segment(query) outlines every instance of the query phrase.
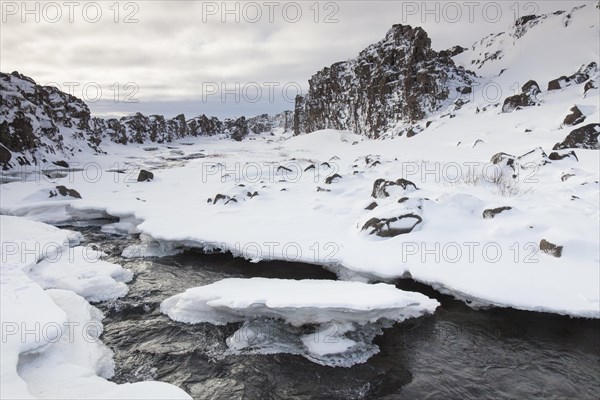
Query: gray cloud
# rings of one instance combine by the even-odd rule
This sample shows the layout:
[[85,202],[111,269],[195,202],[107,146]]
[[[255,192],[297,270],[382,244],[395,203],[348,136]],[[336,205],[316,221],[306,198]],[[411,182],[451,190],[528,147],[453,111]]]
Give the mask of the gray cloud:
[[[102,89],[102,100],[88,103],[93,112],[102,115],[126,114],[131,112],[158,113],[173,116],[182,112],[191,117],[200,113],[228,116],[276,112],[294,107],[280,95],[273,101],[263,98],[256,103],[233,101],[231,95],[224,104],[217,95],[202,101],[202,87],[211,82],[231,88],[237,84],[277,82],[282,86],[295,81],[306,91],[309,77],[318,70],[335,62],[355,57],[364,47],[381,39],[392,24],[401,23],[423,26],[431,37],[433,47],[440,50],[456,44],[469,45],[484,35],[505,30],[514,20],[516,10],[522,15],[535,10],[524,6],[536,6],[538,13],[561,9],[569,9],[578,4],[570,1],[536,2],[520,3],[519,10],[515,9],[512,2],[479,2],[470,14],[464,2],[455,2],[455,6],[448,6],[448,2],[364,1],[319,2],[319,22],[315,22],[313,2],[296,2],[302,7],[302,16],[296,24],[286,20],[281,11],[286,4],[292,9],[290,2],[283,2],[276,8],[274,23],[268,22],[267,7],[262,6],[263,18],[257,23],[246,22],[242,14],[240,23],[235,23],[230,14],[228,22],[222,24],[220,15],[209,15],[203,22],[203,9],[213,4],[220,8],[223,2],[177,1],[138,1],[119,3],[119,23],[114,22],[114,10],[108,9],[114,2],[97,2],[102,11],[102,17],[97,23],[90,23],[83,18],[81,11],[85,2],[75,11],[73,24],[68,21],[65,8],[60,22],[21,20],[21,13],[3,16],[0,39],[1,56],[0,69],[6,72],[18,70],[42,83],[55,82],[62,86],[64,82],[80,82],[80,87],[98,84]],[[113,88],[118,87],[121,95],[128,93],[122,86],[132,81],[140,88],[135,97],[139,103],[115,102]],[[334,10],[337,23],[324,23],[323,19]],[[124,23],[123,18],[133,12],[138,23]],[[499,19],[495,21],[495,3],[503,8]],[[22,3],[2,1],[2,11],[6,10],[6,3],[13,3],[20,7]],[[455,22],[449,21],[455,18],[457,9],[463,15]],[[232,9],[236,2],[229,2],[227,6]]]

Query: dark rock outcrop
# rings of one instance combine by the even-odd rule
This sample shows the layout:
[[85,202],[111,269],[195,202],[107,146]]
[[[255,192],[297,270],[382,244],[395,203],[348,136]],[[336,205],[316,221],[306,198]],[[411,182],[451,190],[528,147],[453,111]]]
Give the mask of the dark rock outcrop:
[[574,159],[578,162],[578,158],[574,150],[569,152],[564,154],[561,154],[557,152],[552,152],[549,156],[548,158],[553,161],[557,161],[562,160],[566,158],[570,158]]
[[592,62],[587,65],[582,65],[579,70],[572,75],[568,76],[562,76],[556,79],[552,80],[548,83],[548,90],[556,90],[570,86],[580,84],[585,82],[590,79],[592,75],[598,72],[598,66],[596,62]]
[[365,206],[365,210],[371,210],[375,209],[378,205],[377,202],[374,202],[370,203],[366,208]]
[[150,142],[157,143],[167,143],[187,137],[223,134],[238,142],[251,133],[260,133],[291,130],[293,123],[291,110],[274,116],[262,115],[248,119],[244,117],[222,120],[204,115],[188,120],[181,114],[173,118],[166,118],[161,115],[146,115],[137,113],[117,119],[115,118],[106,119],[91,117],[89,109],[83,101],[54,87],[37,85],[34,80],[17,72],[9,74],[0,73],[0,144],[0,166],[6,170],[21,165],[37,165],[49,162],[66,163],[83,152],[95,154],[104,153],[100,145],[105,140],[121,144]]
[[154,175],[152,172],[142,169],[141,169],[138,176],[137,181],[140,182],[144,182],[149,181],[154,179]]
[[570,109],[571,113],[567,115],[563,121],[563,125],[566,126],[571,126],[576,125],[583,122],[586,118],[581,111],[577,106],[574,106]]
[[395,181],[388,181],[384,179],[380,178],[374,182],[371,196],[374,198],[385,198],[390,196],[387,190],[388,187],[398,186],[405,190],[409,189],[411,186],[414,190],[418,189],[414,183],[408,180],[402,178]]
[[394,237],[403,234],[409,233],[418,225],[422,222],[422,218],[420,216],[413,214],[406,214],[398,217],[388,218],[372,218],[367,221],[362,228],[362,230],[366,230],[370,234],[374,234],[381,237]]
[[67,188],[62,185],[58,185],[60,186],[56,186],[56,191],[50,191],[50,193],[49,197],[55,197],[58,195],[65,196],[69,196],[75,198],[81,199],[82,198],[78,191],[71,189]]
[[530,79],[521,89],[521,93],[517,95],[511,96],[505,99],[504,103],[502,107],[502,112],[506,113],[521,109],[521,108],[525,107],[538,105],[540,101],[536,98],[541,92],[540,88],[536,82]]
[[341,179],[342,177],[342,176],[338,174],[333,174],[335,175],[329,176],[325,179],[325,184],[329,184],[333,183],[336,179]]
[[539,248],[541,252],[545,253],[557,258],[560,258],[562,255],[563,246],[559,246],[552,243],[544,239],[542,239],[539,244]]
[[422,28],[395,24],[388,32],[383,40],[364,49],[356,59],[334,64],[311,77],[307,95],[296,99],[294,118],[294,134],[300,134],[328,128],[354,131],[356,133],[375,138],[395,127],[401,122],[410,123],[421,120],[431,113],[451,103],[471,86],[473,74],[460,67],[456,67],[448,52],[437,52],[432,49],[430,39]]
[[[37,165],[58,159],[72,157],[81,151],[87,151],[93,153],[101,153],[99,136],[90,129],[91,116],[87,105],[81,100],[54,87],[37,85],[34,80],[16,72],[10,74],[0,73],[0,137],[2,148],[2,169],[8,169],[21,165]],[[10,158],[6,151],[11,153]]]
[[512,209],[512,207],[508,206],[503,206],[505,207],[500,207],[492,209],[488,209],[484,210],[482,215],[484,219],[492,219],[497,215],[503,212],[503,211],[507,211]]
[[553,147],[553,150],[559,150],[573,148],[600,150],[600,143],[597,141],[600,134],[600,124],[596,123],[589,124],[574,130],[570,132],[564,140]]

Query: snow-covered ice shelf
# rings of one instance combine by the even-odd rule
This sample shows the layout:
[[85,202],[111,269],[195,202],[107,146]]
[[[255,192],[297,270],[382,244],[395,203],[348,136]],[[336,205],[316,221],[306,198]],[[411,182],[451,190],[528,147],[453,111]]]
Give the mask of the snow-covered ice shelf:
[[[326,365],[347,366],[366,361],[378,348],[369,341],[392,323],[433,313],[438,305],[437,301],[419,293],[402,291],[392,285],[322,280],[294,280],[255,278],[247,279],[229,278],[204,286],[192,288],[164,300],[161,305],[161,311],[176,321],[187,323],[208,323],[220,325],[238,322],[246,323],[227,340],[229,348],[235,352],[249,351],[260,353],[284,352],[302,355],[311,360]],[[292,327],[274,323],[268,319],[279,319]],[[304,331],[294,327],[305,327]],[[305,332],[312,327],[312,333]]]

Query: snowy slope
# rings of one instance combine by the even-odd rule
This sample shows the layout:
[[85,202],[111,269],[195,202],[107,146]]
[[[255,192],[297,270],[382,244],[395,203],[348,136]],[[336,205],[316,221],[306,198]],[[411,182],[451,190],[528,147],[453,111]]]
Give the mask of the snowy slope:
[[599,11],[595,3],[587,3],[569,10],[538,16],[525,16],[516,21],[514,25],[504,32],[490,35],[473,44],[468,50],[452,58],[457,64],[499,84],[507,93],[515,83],[519,87],[531,79],[537,81],[544,91],[549,81],[573,73],[582,65],[599,60],[600,34]]

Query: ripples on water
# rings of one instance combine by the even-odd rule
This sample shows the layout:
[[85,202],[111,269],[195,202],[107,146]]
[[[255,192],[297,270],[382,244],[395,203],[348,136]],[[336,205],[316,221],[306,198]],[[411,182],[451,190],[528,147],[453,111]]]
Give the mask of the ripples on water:
[[600,395],[600,322],[510,309],[472,310],[462,303],[440,294],[425,286],[405,279],[396,284],[401,289],[419,291],[442,302],[434,316],[409,320],[385,330],[383,335],[374,338],[381,351],[364,363],[348,368],[335,368],[318,365],[298,356],[288,354],[221,356],[227,348],[225,342],[241,325],[236,323],[218,327],[208,324],[189,325],[174,322],[158,312],[161,300],[192,287],[206,284],[228,277],[262,277],[296,279],[335,279],[335,275],[315,266],[295,263],[265,262],[255,264],[223,254],[208,255],[193,252],[157,259],[127,260],[118,256],[123,248],[135,241],[106,235],[95,228],[74,228],[81,230],[89,242],[94,242],[111,255],[111,261],[120,263],[135,273],[128,296],[119,300],[98,305],[106,314],[103,341],[114,351],[117,368],[114,380],[119,383],[153,379],[169,382],[179,386],[198,399],[352,399],[356,398],[415,399],[598,399]]

